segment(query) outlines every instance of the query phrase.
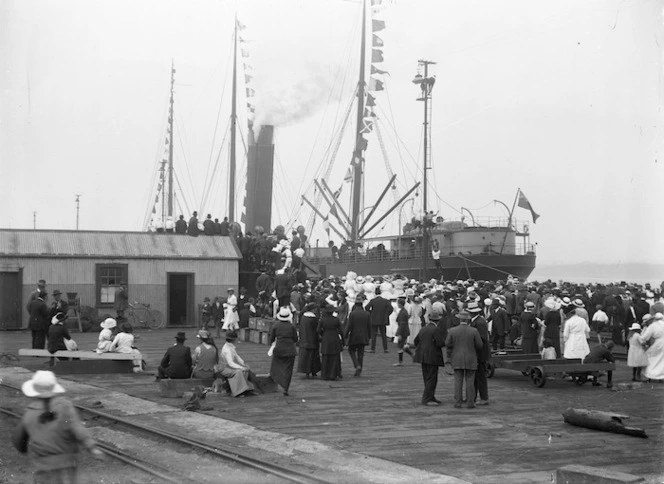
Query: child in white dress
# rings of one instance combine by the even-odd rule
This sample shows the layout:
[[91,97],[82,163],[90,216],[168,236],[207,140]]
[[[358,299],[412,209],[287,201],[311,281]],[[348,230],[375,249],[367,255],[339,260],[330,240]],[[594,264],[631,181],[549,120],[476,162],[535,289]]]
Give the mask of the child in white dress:
[[632,381],[641,381],[641,375],[642,369],[648,365],[648,357],[642,344],[640,343],[639,338],[641,331],[641,326],[635,322],[629,329],[628,339],[629,343],[629,348],[627,358],[627,365],[632,368]]
[[102,353],[109,352],[114,338],[113,333],[113,328],[115,328],[117,324],[116,320],[112,318],[108,318],[100,324],[102,330],[100,333],[97,347],[95,351],[98,353]]

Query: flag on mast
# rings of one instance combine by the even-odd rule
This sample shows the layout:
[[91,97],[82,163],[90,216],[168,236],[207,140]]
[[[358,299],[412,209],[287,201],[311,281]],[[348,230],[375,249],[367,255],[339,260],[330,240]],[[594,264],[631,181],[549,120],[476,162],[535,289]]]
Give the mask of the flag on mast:
[[530,203],[523,192],[519,190],[519,196],[517,205],[520,207],[530,211],[532,216],[533,222],[534,223],[536,223],[537,219],[541,216],[535,212]]

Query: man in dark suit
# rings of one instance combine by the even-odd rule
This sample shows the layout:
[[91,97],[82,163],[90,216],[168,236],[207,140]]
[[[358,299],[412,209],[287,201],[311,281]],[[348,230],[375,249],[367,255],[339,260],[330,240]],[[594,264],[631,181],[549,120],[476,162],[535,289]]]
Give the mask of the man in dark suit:
[[28,311],[30,315],[29,320],[29,328],[32,334],[32,349],[45,349],[46,345],[46,337],[50,324],[50,312],[45,302],[45,300],[47,293],[44,291],[40,291],[37,296],[38,297],[28,303]]
[[376,297],[374,298],[367,304],[366,309],[370,313],[371,335],[371,348],[368,353],[374,353],[376,344],[377,334],[380,332],[382,340],[384,352],[388,354],[387,343],[386,328],[389,324],[389,317],[393,310],[391,302],[383,297],[382,296],[378,287],[376,290]]
[[465,311],[461,311],[458,316],[460,322],[459,326],[450,329],[445,343],[447,350],[448,364],[450,364],[454,370],[454,388],[455,408],[461,408],[463,399],[462,390],[465,380],[466,388],[466,399],[468,408],[475,408],[474,400],[475,396],[474,380],[477,367],[477,353],[482,347],[482,340],[478,331],[469,325],[470,319],[470,314]]
[[179,234],[186,234],[187,232],[187,223],[184,219],[184,215],[180,215],[178,220],[176,221],[175,226],[175,232]]
[[198,225],[197,211],[194,211],[188,223],[187,230],[187,234],[193,236],[198,236],[199,232]]
[[[26,308],[29,313],[29,303],[34,300],[35,300],[39,297],[39,293],[43,291],[46,295],[46,281],[42,279],[41,278],[38,282],[38,288],[33,291],[32,291],[28,297],[28,302],[27,300]],[[44,296],[44,303],[46,300],[46,296]]]
[[203,223],[203,231],[204,235],[214,235],[214,222],[212,219],[211,214],[208,214],[206,219]]
[[432,311],[429,315],[429,321],[427,325],[419,331],[414,341],[416,348],[415,354],[413,360],[416,363],[421,363],[424,385],[424,389],[422,397],[422,405],[435,406],[440,405],[441,402],[435,398],[435,393],[437,385],[439,367],[444,365],[444,361],[442,351],[442,347],[445,343],[445,339],[442,331],[438,324],[441,319],[441,315],[436,311]]
[[222,326],[222,322],[224,317],[224,309],[222,300],[221,296],[216,296],[214,301],[210,308],[212,320],[217,329],[217,337],[220,337],[220,330]]
[[511,325],[509,316],[501,303],[500,299],[495,298],[492,303],[493,309],[491,313],[492,329],[492,340],[493,350],[497,350],[504,351],[505,347],[505,337],[508,333]]
[[[470,325],[478,331],[483,344],[481,349],[477,350],[477,368],[474,379],[475,391],[474,401],[478,405],[489,405],[488,384],[486,373],[487,364],[491,355],[489,342],[488,325],[485,319],[482,315],[482,310],[476,301],[470,301],[467,306],[467,310],[471,315],[471,321]],[[480,398],[480,402],[477,402],[477,397],[478,393]]]
[[225,236],[229,236],[230,234],[230,223],[228,217],[224,217],[223,221],[220,224],[220,235]]
[[158,372],[157,381],[163,378],[180,379],[191,378],[192,364],[192,360],[190,348],[184,345],[186,338],[185,332],[178,332],[175,337],[176,344],[168,348],[158,368]]
[[62,292],[57,288],[53,293],[54,302],[51,305],[51,312],[50,316],[53,317],[59,313],[63,313],[66,317],[69,307],[67,301],[61,299]]
[[114,308],[117,314],[117,319],[124,321],[126,320],[124,313],[129,307],[129,300],[127,290],[127,281],[121,281],[120,286],[116,289],[114,303]]
[[363,366],[363,360],[365,347],[369,342],[371,332],[370,313],[363,308],[364,295],[359,294],[349,316],[345,334],[345,337],[348,345],[348,349],[351,359],[356,370],[354,376],[360,377]]

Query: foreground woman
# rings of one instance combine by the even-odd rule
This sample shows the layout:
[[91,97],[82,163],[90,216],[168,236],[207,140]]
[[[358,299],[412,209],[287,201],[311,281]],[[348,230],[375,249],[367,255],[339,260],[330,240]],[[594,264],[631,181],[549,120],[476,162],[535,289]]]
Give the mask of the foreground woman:
[[219,354],[219,362],[218,369],[220,374],[228,379],[232,397],[240,396],[257,388],[254,384],[255,380],[255,376],[251,371],[249,367],[237,353],[234,343],[237,339],[237,333],[233,331],[226,332],[226,341]]
[[327,305],[323,309],[323,313],[318,326],[318,333],[321,339],[321,347],[320,351],[322,356],[321,373],[322,378],[326,380],[336,380],[342,378],[341,365],[341,353],[344,342],[340,320],[334,315],[335,307]]
[[308,379],[309,376],[315,377],[321,371],[321,366],[319,350],[319,341],[317,332],[318,318],[315,313],[316,303],[308,303],[305,307],[300,322],[300,338],[299,345],[300,347],[298,359],[298,373],[304,373]]
[[12,437],[13,444],[20,453],[28,453],[35,469],[33,483],[77,483],[78,455],[82,446],[99,459],[103,454],[96,446],[89,431],[81,422],[76,411],[71,402],[61,395],[66,391],[57,382],[55,375],[49,371],[37,371],[30,380],[22,384],[22,393],[35,400],[30,403]]
[[648,364],[644,372],[645,377],[651,380],[664,380],[664,315],[658,312],[653,317],[647,327],[643,330],[639,339],[642,345],[647,346],[646,354],[648,358]]
[[290,310],[286,307],[281,307],[277,315],[277,321],[272,328],[269,334],[268,344],[271,345],[276,342],[273,352],[270,370],[270,377],[279,385],[283,388],[283,394],[287,397],[293,371],[295,358],[297,354],[295,345],[298,341],[298,336],[294,325],[290,322],[292,315]]

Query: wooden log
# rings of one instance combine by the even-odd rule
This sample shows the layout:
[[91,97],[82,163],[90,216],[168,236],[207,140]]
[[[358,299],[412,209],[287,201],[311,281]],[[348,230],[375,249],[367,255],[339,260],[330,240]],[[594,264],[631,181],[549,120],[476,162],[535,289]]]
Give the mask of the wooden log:
[[623,424],[622,420],[630,417],[613,413],[590,410],[582,409],[569,408],[563,413],[564,421],[569,424],[602,431],[629,435],[644,438],[649,438],[643,429],[632,427],[628,427]]

